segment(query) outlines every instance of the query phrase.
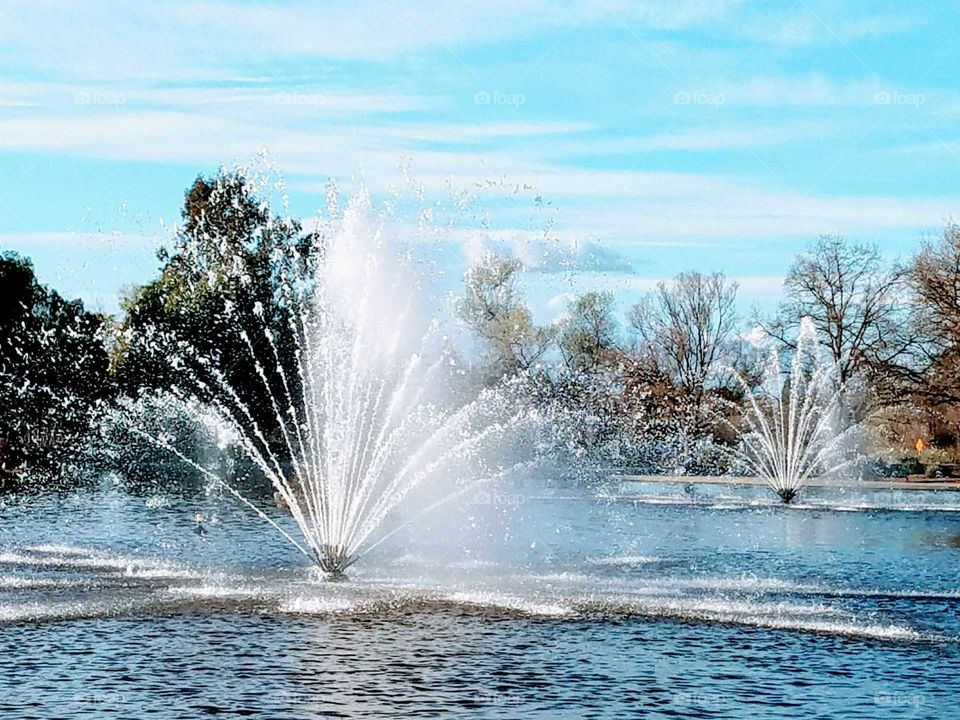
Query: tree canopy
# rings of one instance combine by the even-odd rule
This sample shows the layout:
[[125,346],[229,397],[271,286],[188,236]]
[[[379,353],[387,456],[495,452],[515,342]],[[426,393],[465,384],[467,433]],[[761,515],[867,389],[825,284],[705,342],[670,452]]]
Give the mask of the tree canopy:
[[79,300],[68,300],[38,282],[31,263],[17,254],[0,252],[0,286],[4,290],[0,309],[0,436],[4,441],[6,459],[0,458],[8,467],[23,464],[53,467],[75,449],[89,428],[99,403],[112,394],[112,384],[108,374],[108,356],[103,343],[104,318],[87,311]]
[[258,420],[269,430],[276,423],[250,348],[262,342],[264,327],[277,337],[277,347],[287,353],[293,352],[288,319],[290,290],[284,284],[296,276],[305,277],[315,245],[313,236],[304,232],[299,222],[275,217],[269,206],[258,197],[250,181],[241,174],[221,172],[210,180],[199,176],[185,194],[182,222],[171,247],[158,254],[162,265],[158,278],[132,291],[122,302],[123,317],[118,329],[112,367],[121,389],[131,395],[148,388],[163,389],[176,385],[193,385],[199,361],[221,374],[229,384],[247,395]]

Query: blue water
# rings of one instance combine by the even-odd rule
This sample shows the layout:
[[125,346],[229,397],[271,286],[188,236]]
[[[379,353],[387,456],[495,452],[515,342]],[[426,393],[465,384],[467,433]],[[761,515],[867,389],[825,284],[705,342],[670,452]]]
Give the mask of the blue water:
[[[224,496],[132,496],[117,491],[6,499],[0,510],[0,718],[197,717],[212,714],[277,718],[352,717],[754,717],[955,718],[960,679],[960,495],[949,492],[808,492],[797,507],[780,507],[759,490],[629,484],[597,491],[512,487],[424,517],[362,559],[345,583],[324,583],[280,536]],[[195,512],[206,513],[206,536],[193,533]]]

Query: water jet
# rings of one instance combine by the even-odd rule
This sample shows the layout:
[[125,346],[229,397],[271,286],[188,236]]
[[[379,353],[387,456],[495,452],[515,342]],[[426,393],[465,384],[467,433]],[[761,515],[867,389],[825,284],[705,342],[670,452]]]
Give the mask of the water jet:
[[849,464],[846,445],[857,428],[844,414],[842,404],[844,388],[837,378],[835,365],[822,359],[819,355],[815,328],[808,317],[802,321],[793,360],[785,369],[777,350],[771,351],[760,389],[754,390],[738,375],[747,399],[737,452],[738,460],[752,474],[766,482],[785,504],[793,503],[808,480],[815,476],[833,474]]
[[[184,412],[205,423],[214,423],[273,485],[275,504],[291,516],[301,536],[295,537],[221,478],[160,435],[131,427],[228,490],[272,525],[309,560],[330,577],[340,577],[365,554],[428,511],[483,484],[495,482],[533,459],[537,451],[534,436],[542,415],[522,401],[519,379],[476,391],[464,383],[458,361],[436,312],[437,299],[425,295],[430,281],[407,247],[392,239],[362,194],[332,224],[306,279],[291,272],[280,279],[277,306],[286,310],[286,327],[279,329],[264,317],[262,306],[254,306],[259,321],[239,323],[237,331],[261,386],[253,390],[234,386],[217,362],[186,349],[180,362],[189,370],[190,384],[171,390],[170,397]],[[264,402],[272,416],[272,429],[262,421]],[[303,267],[301,262],[278,262],[280,268]]]

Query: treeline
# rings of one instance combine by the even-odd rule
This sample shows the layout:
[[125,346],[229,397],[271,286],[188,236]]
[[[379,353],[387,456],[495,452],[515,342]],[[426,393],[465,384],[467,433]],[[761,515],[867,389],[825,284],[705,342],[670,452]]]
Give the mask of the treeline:
[[[939,236],[926,240],[915,257],[902,264],[885,263],[876,247],[823,236],[795,259],[785,279],[783,299],[775,313],[760,318],[738,314],[737,284],[721,274],[684,273],[660,284],[623,316],[610,293],[588,292],[571,299],[561,322],[538,326],[522,291],[522,265],[516,260],[490,255],[468,271],[455,313],[479,343],[475,382],[491,384],[521,373],[535,398],[566,410],[570,421],[561,431],[563,450],[608,464],[623,464],[658,472],[725,472],[743,395],[757,385],[768,347],[790,353],[802,318],[813,320],[824,350],[857,401],[850,411],[874,424],[896,455],[919,433],[943,449],[956,448],[960,412],[960,228],[949,224]],[[239,173],[222,172],[212,178],[198,178],[186,192],[180,224],[168,248],[159,253],[160,271],[152,281],[127,293],[118,318],[100,317],[38,284],[29,261],[11,253],[0,254],[0,476],[8,481],[25,468],[58,472],[83,447],[102,413],[122,399],[175,390],[195,381],[198,371],[241,390],[267,437],[277,434],[274,412],[246,344],[265,323],[282,355],[294,352],[288,315],[296,309],[289,278],[307,283],[325,241],[295,221],[274,214],[255,183]]]
[[[0,311],[0,400],[4,405],[0,430],[0,461],[7,486],[29,471],[32,478],[57,480],[66,468],[65,462],[87,449],[91,433],[102,430],[101,417],[121,400],[174,390],[181,385],[202,393],[195,383],[198,362],[246,395],[255,419],[269,432],[275,421],[250,355],[244,347],[244,333],[267,324],[283,352],[292,352],[285,313],[290,311],[278,280],[296,262],[301,275],[306,275],[311,253],[319,244],[294,221],[276,217],[260,196],[254,182],[238,173],[221,173],[210,179],[199,177],[185,193],[182,220],[169,247],[159,251],[160,271],[155,279],[130,291],[122,300],[119,318],[104,318],[87,312],[80,301],[68,302],[38,284],[28,261],[10,253],[0,254],[0,286],[5,288]],[[135,437],[126,436],[119,443],[115,435],[97,439],[99,451],[79,459],[88,465],[107,459],[121,470],[135,471],[142,458]]]
[[889,459],[907,458],[917,437],[935,448],[943,460],[956,460],[960,425],[960,226],[948,224],[939,236],[925,240],[916,256],[905,263],[885,263],[876,246],[851,242],[839,236],[822,236],[795,258],[785,278],[781,303],[770,315],[741,316],[737,311],[737,283],[718,273],[686,272],[659,284],[620,319],[612,294],[590,291],[570,300],[563,319],[550,326],[537,326],[520,289],[520,263],[491,255],[469,271],[458,313],[482,341],[488,381],[519,371],[531,374],[544,394],[587,418],[571,440],[579,451],[613,463],[627,463],[652,472],[714,473],[728,471],[730,454],[722,449],[734,441],[744,394],[758,387],[769,352],[795,352],[800,323],[807,317],[816,329],[824,358],[835,365],[850,415],[870,429],[874,452]]
[[113,395],[113,384],[108,371],[109,360],[105,344],[108,319],[85,310],[80,301],[69,301],[37,282],[30,261],[13,253],[3,252],[0,256],[0,413],[0,487],[9,484],[19,469],[27,466],[50,472],[68,462],[85,438],[101,402]]

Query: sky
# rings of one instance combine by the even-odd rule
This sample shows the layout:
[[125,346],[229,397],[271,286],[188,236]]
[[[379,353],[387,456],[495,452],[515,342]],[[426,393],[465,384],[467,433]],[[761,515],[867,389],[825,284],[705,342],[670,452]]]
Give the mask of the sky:
[[588,288],[614,291],[624,303],[681,270],[722,271],[741,284],[741,303],[775,303],[791,259],[823,233],[877,244],[890,261],[910,256],[922,239],[957,214],[960,148],[960,4],[953,2],[678,0],[486,0],[480,3],[174,1],[143,3],[0,0],[0,248],[31,256],[42,280],[100,310],[115,311],[123,288],[144,282],[157,270],[156,250],[173,232],[185,190],[196,176],[239,164],[264,163],[282,173],[290,213],[308,219],[324,206],[331,181],[347,193],[363,184],[379,202],[397,200],[442,214],[466,205],[457,224],[436,223],[449,246],[439,251],[455,277],[480,253],[491,248],[524,259],[540,313],[561,312],[564,298]]

